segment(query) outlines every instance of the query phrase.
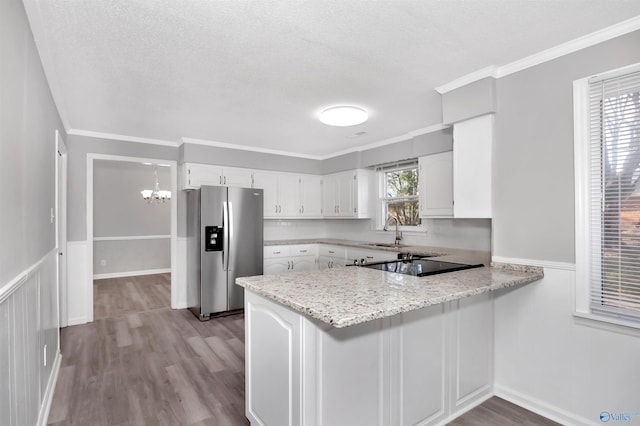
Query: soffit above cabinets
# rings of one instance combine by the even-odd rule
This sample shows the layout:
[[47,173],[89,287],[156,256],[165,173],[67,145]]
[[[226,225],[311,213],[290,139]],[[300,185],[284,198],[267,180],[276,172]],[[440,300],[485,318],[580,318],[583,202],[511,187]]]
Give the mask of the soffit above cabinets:
[[[488,66],[503,65],[639,15],[640,2],[617,0],[565,0],[537,2],[520,0],[424,1],[388,1],[332,0],[309,2],[290,0],[228,1],[87,1],[23,0],[55,100],[67,130],[81,134],[121,135],[126,139],[176,141],[183,137],[319,158],[357,147],[407,135],[442,122],[440,96],[433,88]],[[371,118],[361,125],[339,128],[320,124],[316,115],[325,107],[349,103],[365,108]]]

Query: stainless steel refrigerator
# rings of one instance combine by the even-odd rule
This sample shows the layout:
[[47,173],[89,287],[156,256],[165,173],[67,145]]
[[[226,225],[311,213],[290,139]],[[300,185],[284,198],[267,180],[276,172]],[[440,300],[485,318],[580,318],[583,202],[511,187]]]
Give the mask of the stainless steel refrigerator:
[[235,284],[236,277],[259,275],[263,274],[263,189],[208,186],[203,186],[187,193],[187,297],[189,309],[201,320],[208,320],[211,316],[243,308],[244,302],[243,289]]

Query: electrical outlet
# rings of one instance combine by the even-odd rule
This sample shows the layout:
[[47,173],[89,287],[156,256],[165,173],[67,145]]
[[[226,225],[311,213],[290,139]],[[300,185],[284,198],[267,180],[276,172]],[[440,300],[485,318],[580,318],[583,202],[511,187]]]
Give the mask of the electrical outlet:
[[45,344],[43,350],[43,364],[45,368],[47,365],[47,344]]
[[107,262],[105,259],[101,259],[103,260],[100,260],[100,265],[102,266],[106,266]]

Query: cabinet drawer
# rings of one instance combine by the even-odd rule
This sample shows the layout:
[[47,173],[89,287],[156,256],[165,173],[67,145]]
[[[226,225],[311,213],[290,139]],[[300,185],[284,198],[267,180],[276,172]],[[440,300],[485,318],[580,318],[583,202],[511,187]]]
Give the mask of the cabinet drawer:
[[290,250],[290,256],[317,256],[318,250],[317,245],[313,244],[306,244],[302,245],[297,245],[289,246]]
[[328,245],[322,245],[322,243],[319,247],[319,252],[320,256],[326,256],[340,258],[344,258],[346,254],[345,247]]
[[271,258],[286,257],[290,257],[290,246],[279,246],[276,245],[272,246],[265,246],[264,248],[263,257],[266,259]]

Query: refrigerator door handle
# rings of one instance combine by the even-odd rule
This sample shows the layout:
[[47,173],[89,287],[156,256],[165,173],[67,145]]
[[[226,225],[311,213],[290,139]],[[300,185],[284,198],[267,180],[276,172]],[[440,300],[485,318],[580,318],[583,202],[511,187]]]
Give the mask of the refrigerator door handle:
[[232,255],[235,258],[235,253],[233,253],[236,247],[231,247],[231,243],[235,237],[233,219],[234,215],[233,214],[233,203],[229,201],[227,204],[227,210],[226,208],[228,221],[227,230],[228,241],[227,248],[227,264],[225,270],[230,270],[229,265],[235,265],[235,259],[231,260]]
[[223,254],[222,258],[223,266],[223,270],[227,271],[229,266],[229,242],[231,235],[230,228],[231,228],[229,220],[229,203],[225,201],[223,204],[223,227],[225,234],[223,238]]

